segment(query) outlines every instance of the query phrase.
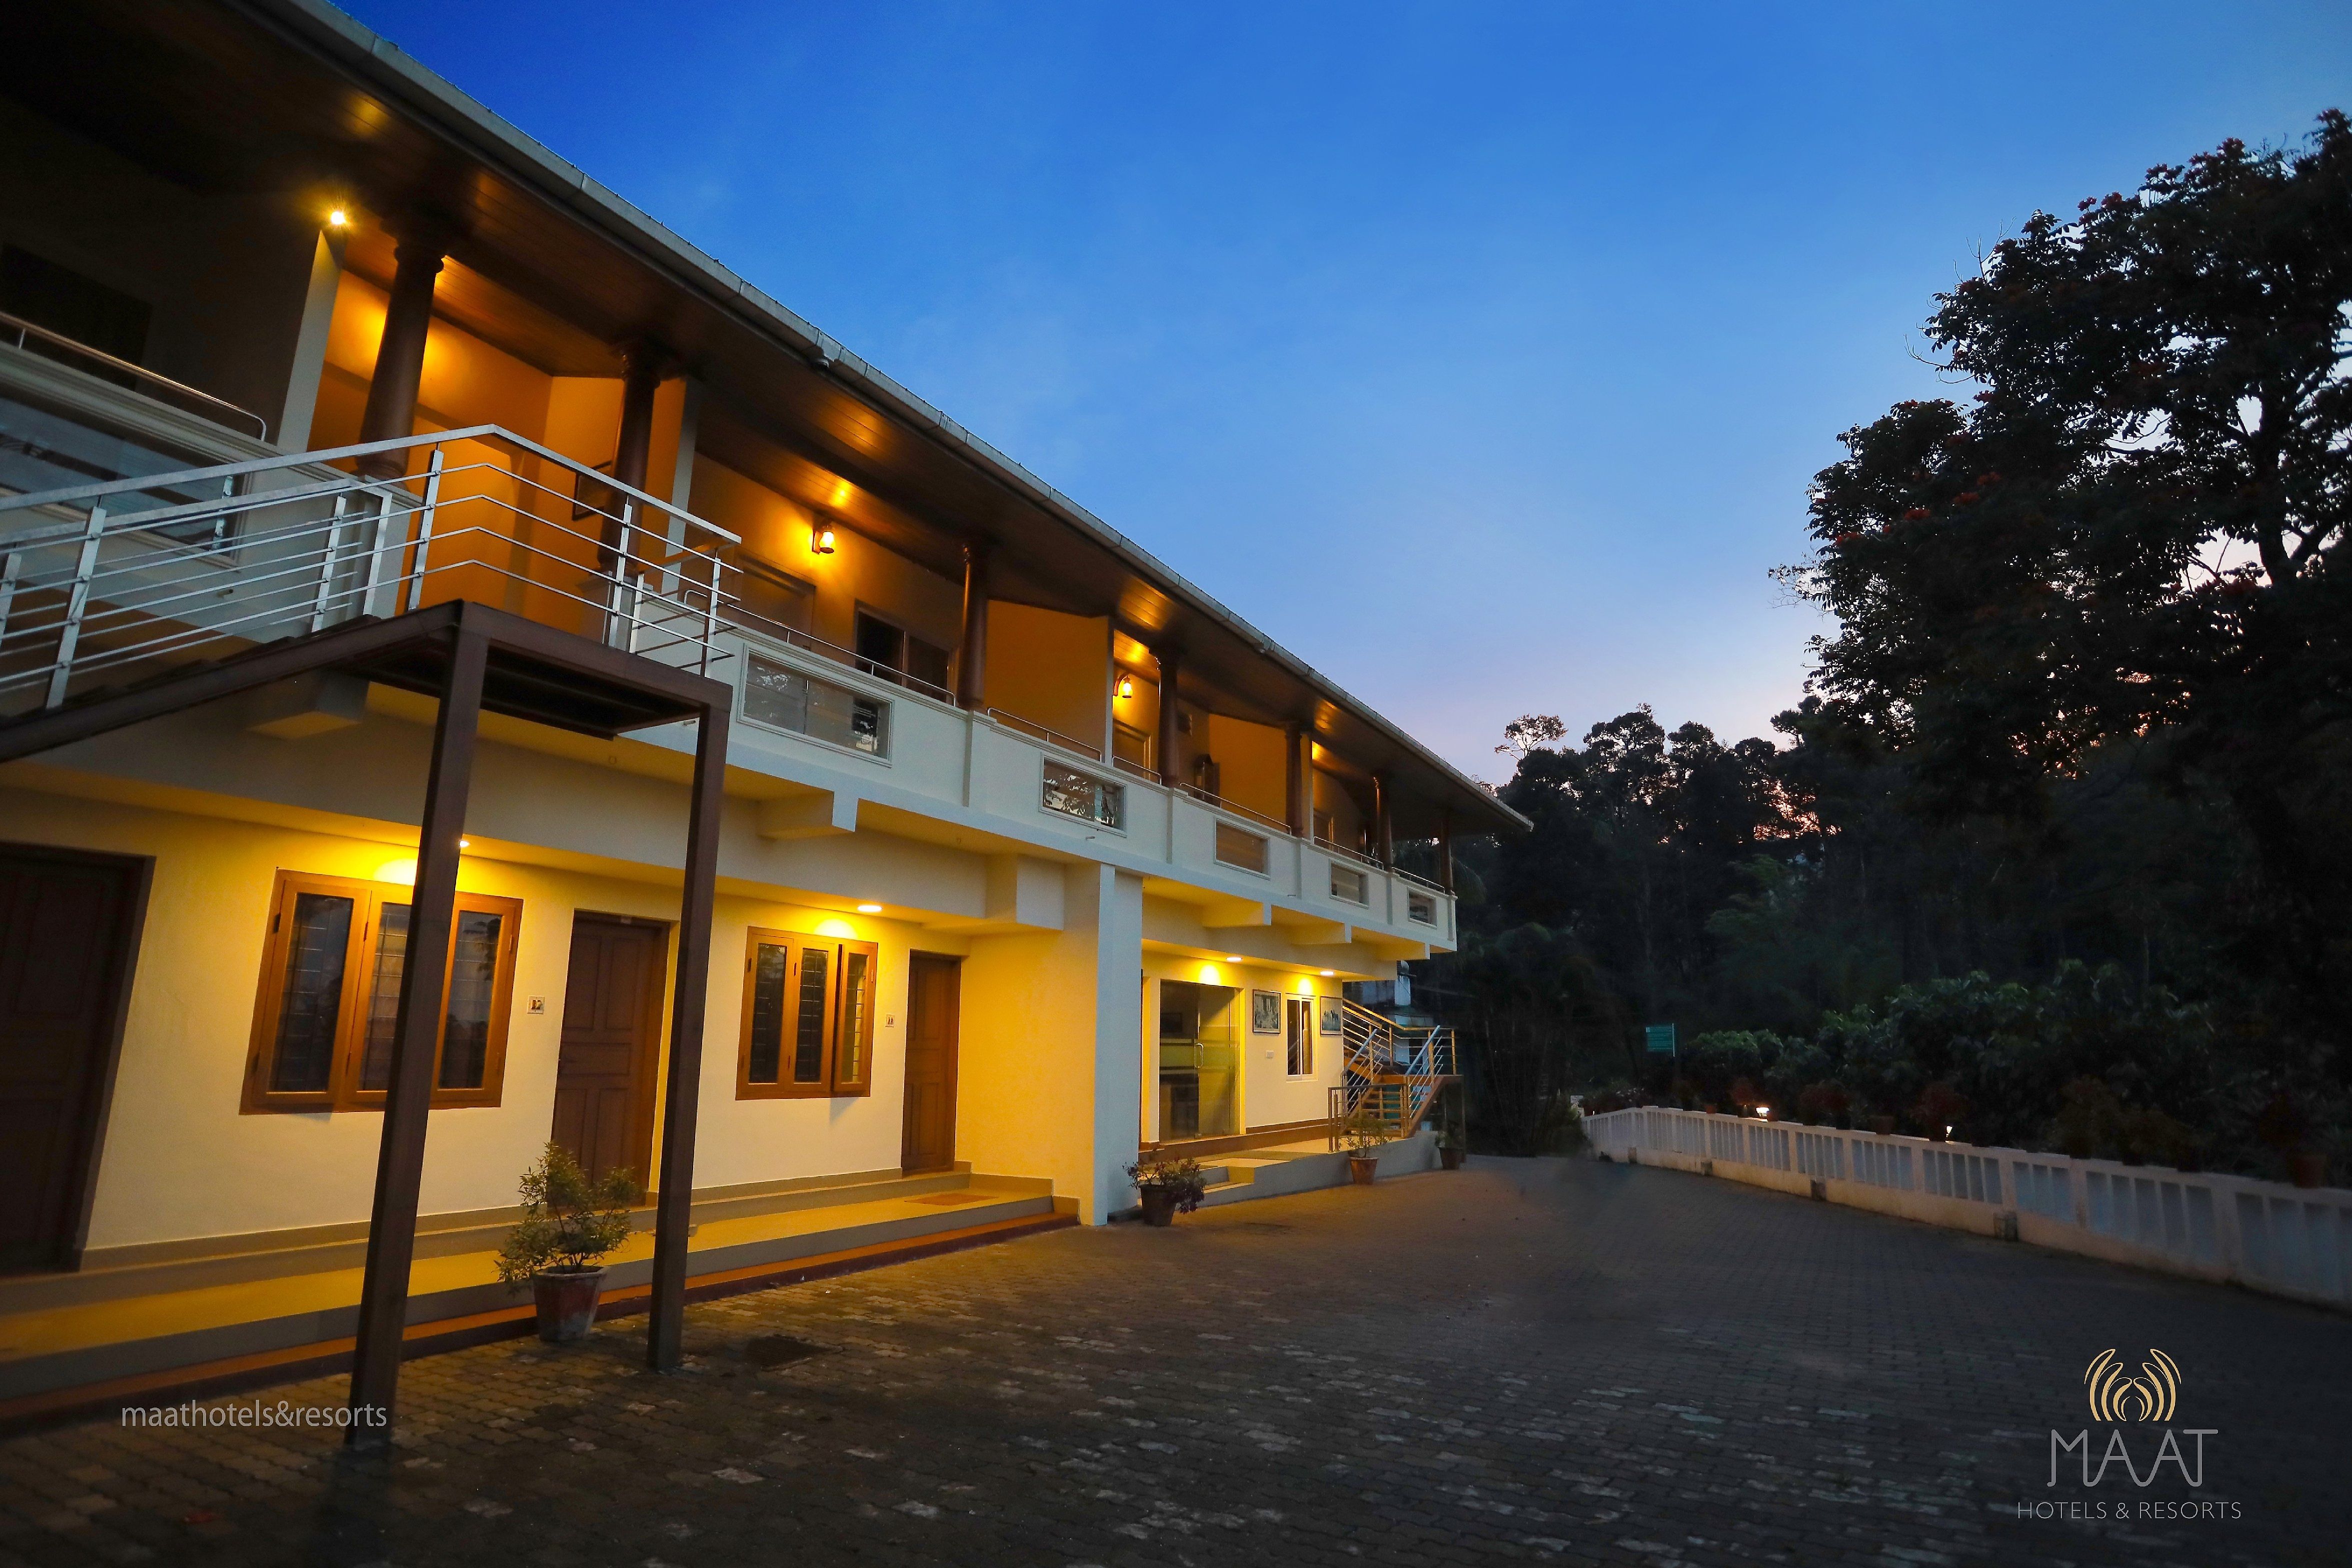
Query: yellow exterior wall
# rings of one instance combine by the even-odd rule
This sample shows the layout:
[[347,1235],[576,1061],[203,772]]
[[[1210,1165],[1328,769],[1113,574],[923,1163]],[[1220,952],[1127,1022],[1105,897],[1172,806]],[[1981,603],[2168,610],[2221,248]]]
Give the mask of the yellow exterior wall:
[[990,605],[986,685],[987,704],[1108,752],[1106,726],[1109,696],[1109,624],[1107,618],[1080,617],[1016,603],[996,601]]
[[[241,1114],[239,1104],[275,872],[282,869],[395,883],[414,877],[414,851],[398,845],[15,789],[0,789],[0,810],[16,841],[152,857],[155,864],[87,1243],[94,1249],[362,1221],[368,1218],[383,1122],[377,1113]],[[697,1188],[814,1176],[896,1169],[899,1161],[908,926],[769,901],[721,895],[715,921],[696,1176]],[[572,915],[583,910],[674,921],[674,888],[469,856],[461,863],[461,889],[521,899],[523,906],[500,1105],[433,1112],[420,1208],[426,1215],[499,1208],[514,1203],[516,1180],[550,1133]],[[872,1093],[835,1100],[735,1100],[746,929],[752,925],[848,936],[879,944]]]
[[[1279,822],[1286,821],[1285,751],[1285,734],[1283,730],[1222,715],[1206,716],[1208,752],[1218,764],[1222,797]],[[1196,732],[1203,722],[1196,718]]]
[[836,525],[835,552],[821,556],[812,547],[812,513],[753,479],[706,456],[696,456],[690,507],[697,516],[741,536],[744,552],[812,585],[814,594],[808,630],[814,636],[844,648],[855,648],[855,614],[861,605],[953,654],[960,637],[961,587],[842,525]]

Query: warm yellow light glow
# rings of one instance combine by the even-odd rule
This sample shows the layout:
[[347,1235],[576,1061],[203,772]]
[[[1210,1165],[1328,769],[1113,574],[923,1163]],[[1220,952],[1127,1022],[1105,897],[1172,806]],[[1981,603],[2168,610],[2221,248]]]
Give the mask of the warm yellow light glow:
[[813,528],[811,549],[817,554],[831,554],[835,552],[835,536],[834,528],[830,525],[819,524]]
[[376,869],[373,880],[384,883],[413,886],[416,877],[417,862],[414,857],[404,857],[384,862]]
[[1242,955],[1225,955],[1225,962],[1239,964],[1244,960]]
[[1204,963],[1200,967],[1199,979],[1200,983],[1213,985],[1222,984],[1222,975],[1216,964]]
[[836,479],[831,494],[831,505],[837,507],[845,506],[853,495],[853,487],[847,481]]
[[859,934],[856,926],[845,920],[835,918],[820,921],[814,930],[817,935],[850,939],[857,939]]
[[863,903],[856,905],[857,913],[872,915],[882,913],[883,905],[877,903]]
[[1131,699],[1134,694],[1133,678],[1129,675],[1122,674],[1118,686],[1118,696],[1122,699]]
[[340,229],[347,226],[350,220],[347,212],[340,207],[329,212],[327,222],[330,227]]
[[1324,977],[1331,977],[1335,976],[1337,972],[1333,969],[1326,968],[1318,971],[1319,975]]
[[1297,978],[1296,988],[1298,992],[1303,995],[1311,995],[1313,990],[1313,983],[1311,979],[1302,976]]

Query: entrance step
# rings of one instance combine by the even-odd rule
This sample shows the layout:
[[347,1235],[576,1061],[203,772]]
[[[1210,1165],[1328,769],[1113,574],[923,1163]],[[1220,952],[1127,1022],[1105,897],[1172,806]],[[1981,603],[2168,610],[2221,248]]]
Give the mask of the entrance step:
[[[0,1288],[0,1410],[20,1400],[68,1389],[347,1339],[355,1333],[364,1243],[348,1259],[334,1247],[240,1255],[229,1278],[173,1276],[160,1263],[138,1270],[151,1289],[125,1291],[117,1279],[101,1291],[44,1302],[16,1280]],[[707,1219],[692,1228],[688,1283],[776,1271],[821,1256],[908,1244],[1003,1223],[1063,1218],[1047,1182],[951,1174],[832,1188],[830,1203],[798,1202],[810,1189],[766,1195],[796,1203]],[[475,1246],[465,1251],[420,1249],[410,1273],[407,1321],[413,1326],[527,1310],[529,1299],[496,1281],[495,1252],[503,1225],[468,1233]],[[605,1291],[623,1299],[650,1280],[653,1236],[642,1229],[609,1262]]]

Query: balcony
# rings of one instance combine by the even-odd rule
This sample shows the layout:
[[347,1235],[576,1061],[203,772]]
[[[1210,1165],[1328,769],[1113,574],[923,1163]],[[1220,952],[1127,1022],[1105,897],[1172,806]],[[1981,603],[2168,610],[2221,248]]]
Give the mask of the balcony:
[[[1009,841],[1118,863],[1188,901],[1264,908],[1265,922],[1379,934],[1394,943],[1453,943],[1453,900],[1436,886],[1348,849],[1293,834],[1284,824],[1209,790],[1181,784],[1007,710],[966,711],[943,686],[774,620],[750,604],[732,534],[502,429],[478,427],[397,442],[101,481],[0,502],[0,721],[48,712],[270,643],[460,599],[487,603],[636,655],[721,679],[738,691],[730,764],[835,796],[970,824]],[[485,699],[495,711],[603,736],[630,727],[627,715],[593,712],[553,685]],[[359,461],[392,456],[407,471],[390,480],[352,472]],[[399,670],[370,671],[368,678],[404,685]]]

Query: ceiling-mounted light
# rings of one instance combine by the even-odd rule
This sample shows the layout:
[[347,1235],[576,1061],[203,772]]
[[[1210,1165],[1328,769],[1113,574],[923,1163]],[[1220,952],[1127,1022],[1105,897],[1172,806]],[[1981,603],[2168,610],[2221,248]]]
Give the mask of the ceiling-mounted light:
[[1318,971],[1318,974],[1323,977],[1332,977],[1337,974],[1334,969],[1326,968]]
[[835,533],[834,528],[828,523],[819,520],[812,524],[811,547],[813,552],[821,555],[829,555],[835,552]]
[[1229,954],[1224,956],[1226,963],[1238,963],[1243,961],[1243,956],[1236,954]]
[[326,219],[327,224],[331,228],[341,229],[348,226],[350,220],[348,213],[340,206],[330,211]]
[[1118,685],[1118,696],[1121,699],[1131,699],[1135,692],[1132,675],[1122,674]]
[[856,906],[858,913],[869,915],[874,915],[881,913],[883,909],[883,905],[877,903],[862,903]]

